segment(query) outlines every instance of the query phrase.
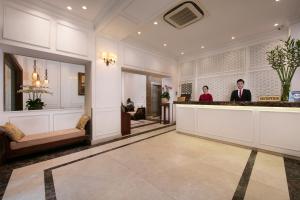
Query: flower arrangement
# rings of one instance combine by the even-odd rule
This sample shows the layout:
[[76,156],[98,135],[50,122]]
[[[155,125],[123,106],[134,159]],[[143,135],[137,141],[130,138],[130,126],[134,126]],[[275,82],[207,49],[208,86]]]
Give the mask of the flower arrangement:
[[276,71],[279,76],[281,83],[282,92],[281,99],[283,101],[288,101],[291,83],[293,77],[298,67],[300,67],[300,40],[296,40],[289,37],[287,41],[283,41],[282,40],[283,44],[282,46],[278,46],[274,49],[269,52],[267,52],[267,59],[272,68]]
[[29,99],[26,102],[26,108],[29,110],[38,110],[43,109],[43,108],[46,104],[41,100],[42,94],[52,94],[52,93],[48,91],[48,87],[42,86],[37,86],[25,85],[20,87],[23,89],[18,90],[18,93],[25,93],[29,95]]
[[170,97],[170,95],[169,90],[173,88],[172,87],[165,85],[162,89],[161,100],[162,98],[162,103],[167,103],[169,101]]

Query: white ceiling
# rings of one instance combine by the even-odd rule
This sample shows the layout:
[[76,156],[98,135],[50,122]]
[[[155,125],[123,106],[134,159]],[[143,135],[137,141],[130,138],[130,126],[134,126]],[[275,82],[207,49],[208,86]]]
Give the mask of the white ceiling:
[[[277,23],[287,26],[292,23],[300,19],[300,0],[282,0],[279,2],[275,2],[275,0],[199,0],[200,4],[205,12],[205,18],[181,30],[175,29],[162,20],[163,13],[155,19],[160,23],[157,26],[153,25],[153,20],[140,27],[141,35],[134,33],[129,36],[125,40],[131,43],[143,43],[147,45],[152,46],[163,51],[167,51],[175,56],[180,56],[180,52],[184,51],[185,55],[192,54],[196,52],[203,52],[212,49],[220,48],[232,42],[231,37],[235,35],[236,39],[235,42],[248,38],[253,35],[269,32],[276,29],[273,25]],[[167,47],[163,47],[163,43],[167,43]],[[206,49],[200,49],[203,44]]]
[[[278,3],[273,0],[197,0],[205,13],[205,17],[201,20],[183,29],[179,30],[172,27],[162,20],[162,14],[184,0],[39,0],[47,3],[78,16],[89,20],[93,22],[98,26],[97,31],[133,45],[146,47],[165,53],[174,57],[181,57],[180,52],[184,51],[185,56],[210,50],[223,47],[231,43],[236,43],[247,39],[251,36],[270,32],[276,29],[273,25],[277,23],[286,27],[295,22],[300,21],[300,0],[280,0]],[[65,10],[67,6],[72,6],[73,10],[69,11]],[[88,6],[87,10],[81,9],[82,5]],[[158,21],[158,25],[153,25],[153,21]],[[232,35],[236,37],[236,40],[231,40]],[[141,35],[137,35],[137,31],[142,31]],[[167,47],[163,47],[163,43],[167,43]],[[206,49],[200,49],[203,44]],[[96,21],[101,19],[103,23]]]
[[[63,10],[66,12],[70,12],[70,13],[78,16],[90,21],[93,21],[97,16],[100,12],[102,10],[108,5],[111,0],[38,0]],[[72,10],[70,11],[66,10],[67,6],[71,6]],[[88,10],[83,10],[81,6],[86,6]]]

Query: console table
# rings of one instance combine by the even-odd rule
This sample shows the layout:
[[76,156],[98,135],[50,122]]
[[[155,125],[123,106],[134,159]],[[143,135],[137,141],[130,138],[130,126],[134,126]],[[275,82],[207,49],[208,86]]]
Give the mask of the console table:
[[[161,114],[160,118],[160,122],[161,124],[163,120],[163,124],[169,124],[170,122],[170,103],[162,103],[161,106],[163,113],[162,111],[163,115],[163,119]],[[168,111],[168,117],[166,116],[167,114]]]

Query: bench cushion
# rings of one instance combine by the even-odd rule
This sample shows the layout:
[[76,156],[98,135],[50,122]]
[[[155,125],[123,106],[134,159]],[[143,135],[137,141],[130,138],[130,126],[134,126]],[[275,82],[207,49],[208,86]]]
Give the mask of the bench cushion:
[[44,144],[52,142],[79,137],[85,135],[85,130],[83,130],[74,128],[72,129],[68,129],[57,131],[52,132],[35,134],[31,135],[25,135],[22,139],[17,142],[13,141],[10,144],[10,146],[12,150],[20,149],[32,146]]
[[10,138],[10,139],[14,141],[18,141],[22,139],[25,135],[22,131],[13,124],[9,122],[7,122],[4,126],[4,127],[6,131],[6,132]]
[[85,127],[87,123],[90,119],[90,117],[86,115],[82,115],[76,126],[77,129],[82,129],[82,131]]

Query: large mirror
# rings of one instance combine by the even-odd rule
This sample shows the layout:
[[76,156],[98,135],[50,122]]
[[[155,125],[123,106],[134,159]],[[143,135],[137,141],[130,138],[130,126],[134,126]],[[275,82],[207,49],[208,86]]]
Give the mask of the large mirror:
[[4,110],[7,111],[33,110],[50,109],[63,109],[80,108],[84,107],[85,91],[85,66],[48,60],[29,57],[5,53],[4,56]]

